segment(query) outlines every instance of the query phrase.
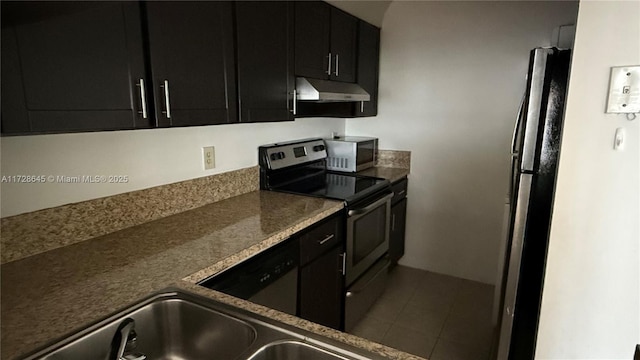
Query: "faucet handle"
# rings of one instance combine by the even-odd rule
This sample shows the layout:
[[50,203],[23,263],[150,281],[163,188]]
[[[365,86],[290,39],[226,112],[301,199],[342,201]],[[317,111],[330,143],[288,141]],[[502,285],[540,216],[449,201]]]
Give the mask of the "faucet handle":
[[137,346],[137,333],[136,333],[134,328],[131,328],[127,336],[124,352],[126,353],[130,352],[136,348]]
[[130,318],[126,318],[121,322],[116,331],[112,340],[109,356],[107,360],[142,360],[146,359],[146,355],[129,352],[137,346],[137,335],[134,329],[135,327],[135,321]]
[[137,346],[137,334],[133,327],[128,334],[127,341],[125,346],[124,355],[118,360],[146,360],[146,355],[139,353],[134,353],[133,351]]

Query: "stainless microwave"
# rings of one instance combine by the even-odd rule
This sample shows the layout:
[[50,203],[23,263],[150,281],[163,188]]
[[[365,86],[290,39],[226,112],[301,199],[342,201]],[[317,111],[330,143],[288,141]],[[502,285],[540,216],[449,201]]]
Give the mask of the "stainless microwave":
[[325,139],[327,154],[327,170],[347,172],[355,172],[369,168],[375,165],[378,147],[378,138],[368,137],[345,136],[331,139]]

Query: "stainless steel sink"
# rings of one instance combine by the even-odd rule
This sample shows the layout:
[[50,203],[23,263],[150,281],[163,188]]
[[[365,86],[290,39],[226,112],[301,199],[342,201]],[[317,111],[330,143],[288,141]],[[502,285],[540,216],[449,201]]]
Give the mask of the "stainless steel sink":
[[257,335],[254,327],[244,321],[232,317],[183,298],[171,296],[158,296],[93,326],[63,342],[44,350],[44,354],[36,354],[32,358],[73,360],[100,359],[107,359],[116,329],[123,319],[130,318],[134,320],[137,337],[135,352],[144,354],[148,360],[155,359],[203,359],[207,358],[224,359],[234,359],[248,348],[256,339]]
[[133,322],[135,335],[130,336],[128,343],[134,350],[125,354],[134,358],[132,354],[140,355],[147,360],[296,360],[344,360],[383,359],[381,357],[288,325],[206,298],[175,289],[167,289],[125,309],[65,339],[46,347],[27,357],[26,359],[67,360],[116,360],[111,350],[125,324],[128,328]]
[[309,344],[298,341],[290,341],[275,342],[265,346],[251,356],[248,360],[297,360],[301,359],[308,360],[348,360],[353,358],[347,358]]

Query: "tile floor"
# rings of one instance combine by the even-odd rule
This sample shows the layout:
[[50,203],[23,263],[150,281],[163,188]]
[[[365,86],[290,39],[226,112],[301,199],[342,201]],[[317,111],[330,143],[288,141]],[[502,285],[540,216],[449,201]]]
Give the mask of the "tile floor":
[[488,360],[493,332],[491,320],[494,287],[486,284],[401,266],[396,266],[389,275],[389,284],[385,292],[351,333],[403,351],[433,360]]

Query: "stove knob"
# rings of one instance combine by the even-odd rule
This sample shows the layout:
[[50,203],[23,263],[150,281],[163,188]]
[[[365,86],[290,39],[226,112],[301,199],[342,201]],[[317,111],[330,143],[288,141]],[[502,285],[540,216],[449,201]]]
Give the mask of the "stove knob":
[[325,150],[325,146],[323,145],[317,145],[313,147],[313,150],[317,152]]
[[270,159],[273,161],[277,160],[278,159],[277,154],[278,153],[273,153],[270,155]]
[[280,159],[284,159],[286,156],[284,152],[280,152],[279,155],[279,157]]

